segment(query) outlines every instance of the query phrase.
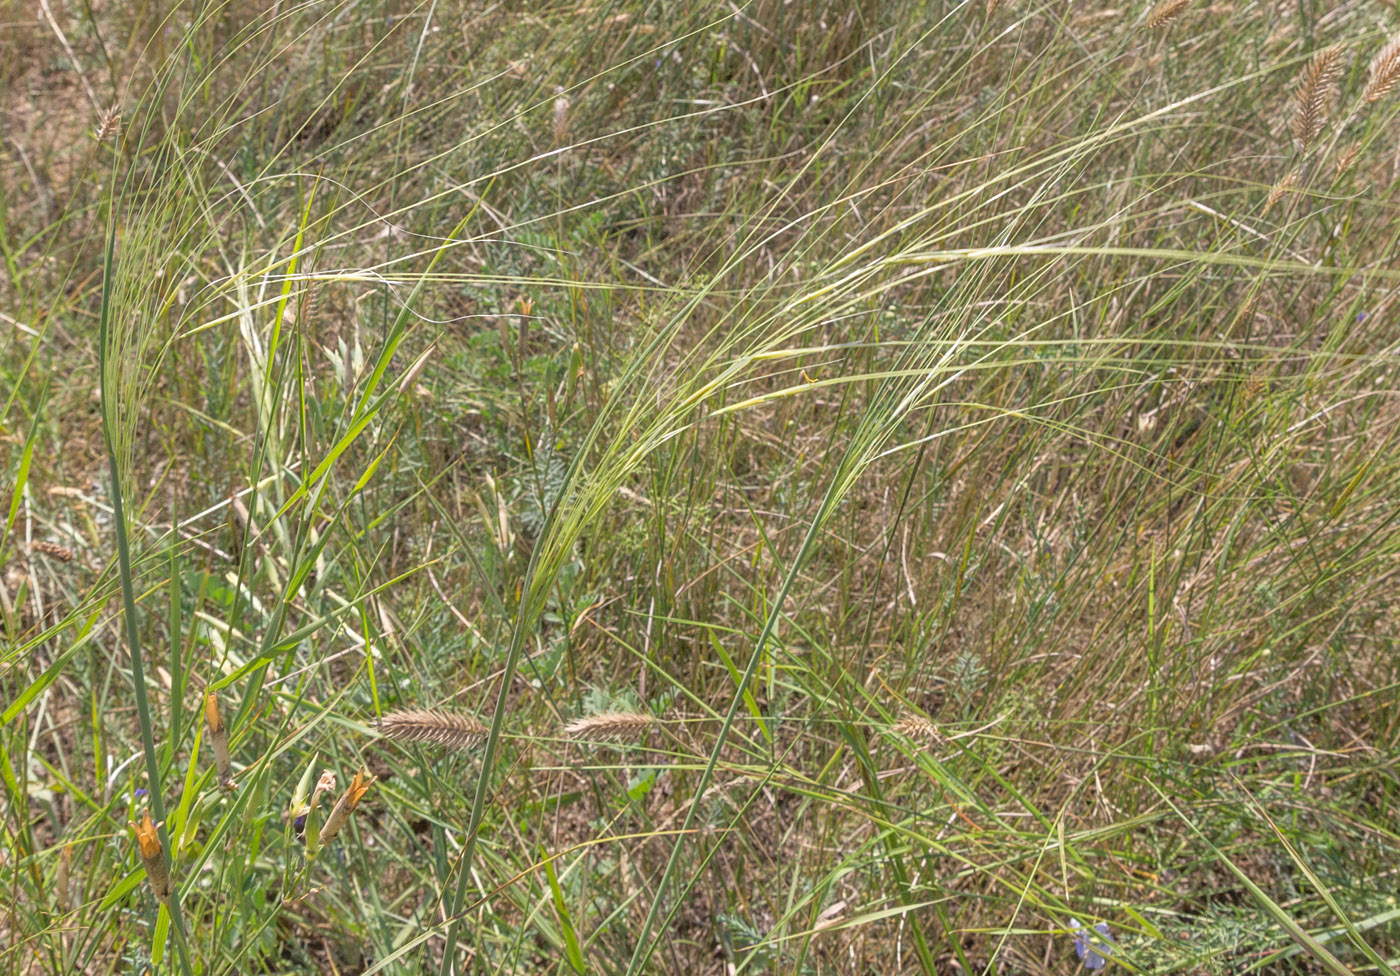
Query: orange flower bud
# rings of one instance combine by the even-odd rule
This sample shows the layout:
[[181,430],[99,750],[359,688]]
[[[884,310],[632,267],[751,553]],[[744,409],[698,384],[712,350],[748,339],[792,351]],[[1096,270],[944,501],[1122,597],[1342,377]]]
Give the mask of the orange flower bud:
[[205,720],[211,746],[214,752],[216,773],[220,790],[227,792],[232,791],[238,785],[232,780],[230,754],[228,740],[228,733],[221,716],[216,693],[210,690],[205,699]]
[[142,860],[152,892],[159,901],[168,905],[170,887],[168,870],[156,825],[152,821],[149,810],[144,810],[141,823],[128,822],[136,836],[140,856]]
[[375,780],[373,776],[366,776],[365,770],[360,769],[355,775],[351,783],[340,797],[331,812],[321,833],[320,839],[323,844],[328,842],[340,831]]

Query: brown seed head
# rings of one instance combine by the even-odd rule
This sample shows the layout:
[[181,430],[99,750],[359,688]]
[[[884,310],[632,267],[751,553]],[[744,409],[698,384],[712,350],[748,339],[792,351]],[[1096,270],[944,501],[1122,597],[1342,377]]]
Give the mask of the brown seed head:
[[1299,175],[1296,170],[1287,174],[1278,181],[1272,189],[1266,201],[1265,210],[1269,210],[1293,188],[1297,182]]
[[121,122],[121,112],[119,106],[113,105],[101,113],[98,128],[96,132],[96,138],[98,142],[102,142],[119,133]]
[[619,741],[638,737],[657,724],[657,719],[651,714],[615,711],[579,718],[565,727],[566,734],[575,738],[593,741]]
[[1396,34],[1388,41],[1370,62],[1368,83],[1364,93],[1364,100],[1369,103],[1377,101],[1392,91],[1400,82],[1400,34]]
[[1325,124],[1334,93],[1334,85],[1341,68],[1341,47],[1331,46],[1316,53],[1296,84],[1293,96],[1294,112],[1290,128],[1301,149],[1306,152],[1316,142]]
[[71,562],[74,558],[74,553],[72,549],[56,543],[45,541],[35,541],[32,546],[33,550],[48,556],[61,562]]
[[1338,155],[1335,165],[1334,177],[1341,177],[1354,165],[1359,155],[1361,148],[1360,142],[1353,142]]
[[1149,13],[1146,20],[1146,27],[1151,30],[1165,28],[1175,20],[1190,4],[1193,0],[1161,0]]
[[900,720],[891,727],[891,731],[916,741],[929,744],[938,744],[943,742],[944,738],[934,723],[926,717],[918,715],[910,715]]
[[475,718],[467,715],[435,709],[408,709],[385,713],[378,722],[379,733],[385,738],[405,742],[431,742],[457,749],[469,749],[483,742],[489,734],[489,728]]

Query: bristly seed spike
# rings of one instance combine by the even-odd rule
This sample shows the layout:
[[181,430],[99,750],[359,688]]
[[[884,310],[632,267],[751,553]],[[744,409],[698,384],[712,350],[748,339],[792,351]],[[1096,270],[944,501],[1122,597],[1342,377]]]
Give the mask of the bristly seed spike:
[[1400,82],[1400,34],[1396,34],[1379,50],[1370,63],[1368,83],[1363,96],[1365,102],[1370,103],[1377,101],[1393,91]]
[[593,741],[618,741],[638,737],[657,724],[657,719],[652,715],[643,713],[615,711],[602,713],[577,719],[565,727],[565,733],[574,738]]
[[1181,15],[1193,0],[1161,0],[1149,13],[1146,20],[1146,27],[1150,30],[1155,30],[1167,27]]
[[1290,126],[1293,135],[1301,150],[1306,152],[1315,144],[1325,124],[1333,95],[1333,87],[1341,69],[1341,47],[1333,46],[1319,51],[1311,60],[1307,68],[1300,77],[1294,91],[1294,113]]
[[891,732],[921,743],[938,745],[944,742],[944,737],[935,724],[929,719],[920,715],[910,715],[901,719],[890,728]]
[[488,737],[490,729],[476,718],[468,715],[439,709],[405,709],[385,713],[376,724],[383,738],[404,742],[427,742],[465,751],[480,744]]

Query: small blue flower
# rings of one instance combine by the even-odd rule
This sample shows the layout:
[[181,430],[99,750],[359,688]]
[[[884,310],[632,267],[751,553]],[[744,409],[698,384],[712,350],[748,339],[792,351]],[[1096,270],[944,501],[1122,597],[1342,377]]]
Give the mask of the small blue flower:
[[148,790],[144,788],[138,788],[135,792],[135,797],[142,797],[148,795]]
[[1109,931],[1108,923],[1104,922],[1098,923],[1092,931],[1086,930],[1078,920],[1071,918],[1070,927],[1074,934],[1075,950],[1079,959],[1083,960],[1085,968],[1092,970],[1105,969],[1108,957],[1112,955],[1112,946],[1115,942]]

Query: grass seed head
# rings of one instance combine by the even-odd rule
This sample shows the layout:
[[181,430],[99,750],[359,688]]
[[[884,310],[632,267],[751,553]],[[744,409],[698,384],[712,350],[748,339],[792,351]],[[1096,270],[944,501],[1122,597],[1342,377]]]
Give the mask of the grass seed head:
[[56,904],[61,913],[67,913],[72,907],[70,874],[71,870],[72,844],[63,846],[60,852],[54,883]]
[[481,744],[489,735],[489,728],[472,716],[436,709],[407,709],[385,713],[378,722],[378,730],[384,738],[402,742],[430,742],[456,749],[466,750]]
[[1155,30],[1167,27],[1180,16],[1193,0],[1163,0],[1149,11],[1146,21],[1146,27],[1150,30]]
[[553,135],[556,144],[562,144],[568,139],[569,125],[569,111],[571,103],[562,86],[556,86],[556,97],[553,103]]
[[926,744],[940,744],[944,741],[944,737],[933,722],[924,716],[910,715],[896,722],[891,728],[892,732],[918,742]]
[[1272,189],[1266,201],[1265,210],[1269,210],[1295,186],[1298,180],[1298,174],[1296,170],[1287,174],[1278,181]]
[[564,730],[570,737],[583,740],[604,742],[609,741],[616,742],[639,737],[658,723],[655,717],[644,713],[613,711],[580,718],[567,725]]
[[1369,66],[1369,78],[1363,97],[1367,103],[1375,102],[1390,93],[1400,82],[1400,34],[1392,36],[1373,58]]
[[101,113],[95,136],[98,142],[103,142],[119,134],[121,123],[121,112],[119,106],[112,105]]
[[1341,48],[1333,45],[1318,52],[1300,77],[1294,89],[1294,112],[1290,127],[1293,135],[1302,151],[1310,149],[1319,137],[1326,122],[1334,92],[1334,86],[1341,69]]
[[1362,145],[1358,142],[1354,142],[1339,153],[1335,163],[1334,175],[1339,178],[1352,168],[1358,158]]
[[61,562],[70,562],[74,559],[75,555],[72,549],[56,543],[45,541],[35,541],[32,546],[33,551],[41,553]]

